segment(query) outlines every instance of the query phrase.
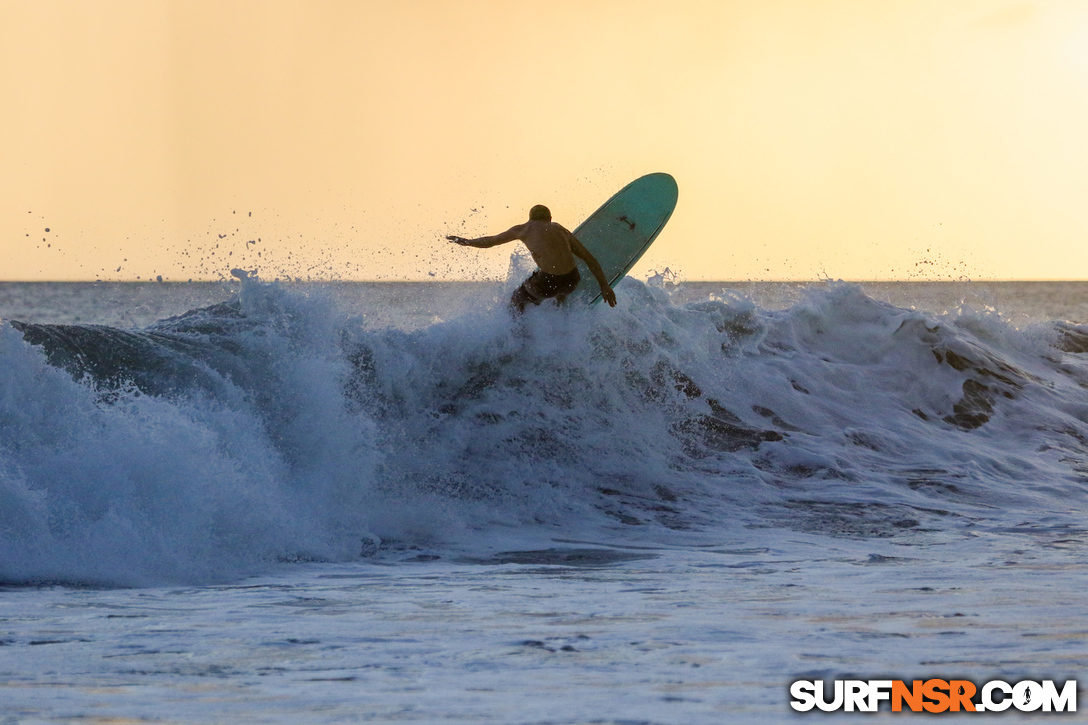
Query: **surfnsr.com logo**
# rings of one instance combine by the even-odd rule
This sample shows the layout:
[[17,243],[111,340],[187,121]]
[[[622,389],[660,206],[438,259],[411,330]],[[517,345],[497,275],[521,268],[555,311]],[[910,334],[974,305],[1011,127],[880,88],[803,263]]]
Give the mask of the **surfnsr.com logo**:
[[953,712],[1001,712],[1013,708],[1022,712],[1075,712],[1077,708],[1077,684],[1075,680],[1066,680],[1060,690],[1053,680],[1032,681],[1026,680],[1012,684],[999,680],[988,681],[980,688],[968,680],[912,680],[909,685],[901,680],[833,680],[833,691],[825,694],[825,683],[821,680],[797,680],[790,685],[791,707],[796,711],[807,712],[817,708],[822,711],[876,712],[885,700],[893,712],[909,711],[934,713]]

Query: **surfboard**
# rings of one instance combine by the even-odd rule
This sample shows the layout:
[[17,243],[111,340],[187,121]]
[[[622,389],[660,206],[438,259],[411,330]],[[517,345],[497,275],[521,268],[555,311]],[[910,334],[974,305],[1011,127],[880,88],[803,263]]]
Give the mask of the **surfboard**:
[[[611,286],[620,281],[650,246],[662,230],[671,216],[678,198],[678,187],[673,177],[666,173],[651,173],[633,181],[618,192],[577,227],[573,233],[599,262]],[[582,260],[576,259],[582,281],[570,296],[582,300],[589,305],[597,303],[602,297],[599,285]]]

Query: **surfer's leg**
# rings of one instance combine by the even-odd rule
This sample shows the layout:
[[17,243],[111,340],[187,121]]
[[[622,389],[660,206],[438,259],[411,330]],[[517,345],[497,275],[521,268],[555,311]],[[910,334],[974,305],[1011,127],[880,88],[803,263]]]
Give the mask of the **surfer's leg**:
[[534,293],[532,282],[536,275],[535,274],[529,278],[520,286],[515,291],[510,299],[509,308],[511,313],[515,318],[521,316],[524,312],[526,305],[530,303],[536,305],[540,305],[540,300]]
[[557,306],[563,306],[566,300],[568,295],[576,289],[580,281],[580,275],[577,268],[568,274],[558,277],[554,277],[554,296]]
[[524,293],[523,288],[519,286],[513,294],[509,302],[508,308],[513,317],[520,317],[524,312],[525,305],[532,300]]
[[516,316],[522,314],[526,304],[531,303],[538,306],[544,299],[556,298],[558,304],[562,304],[564,298],[576,288],[580,280],[579,272],[575,269],[565,275],[552,275],[538,270],[519,287],[511,298],[511,311]]

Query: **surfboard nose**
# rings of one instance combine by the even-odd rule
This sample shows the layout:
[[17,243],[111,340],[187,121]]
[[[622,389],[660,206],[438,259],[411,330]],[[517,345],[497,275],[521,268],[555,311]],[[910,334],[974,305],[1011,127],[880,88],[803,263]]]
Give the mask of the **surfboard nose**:
[[[650,246],[670,218],[678,199],[678,184],[669,173],[655,172],[641,177],[624,187],[574,230],[574,234],[597,259],[611,285],[619,282]],[[589,274],[583,274],[583,281],[573,294],[591,304],[602,298],[594,277]],[[582,272],[586,271],[579,261]]]

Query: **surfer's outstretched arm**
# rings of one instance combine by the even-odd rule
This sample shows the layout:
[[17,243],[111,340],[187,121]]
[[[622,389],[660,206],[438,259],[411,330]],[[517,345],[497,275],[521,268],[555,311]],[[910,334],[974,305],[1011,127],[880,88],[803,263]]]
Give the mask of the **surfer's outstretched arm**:
[[616,297],[614,292],[611,288],[598,261],[572,233],[569,239],[572,253],[584,261],[596,279],[600,287],[602,296],[607,303],[612,307],[616,307]]
[[449,235],[445,238],[451,242],[464,246],[470,246],[480,248],[488,248],[512,241],[518,240],[523,237],[525,224],[513,227],[505,232],[496,235],[483,237],[475,239],[468,239],[453,235]]

